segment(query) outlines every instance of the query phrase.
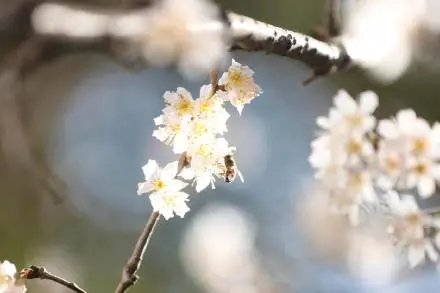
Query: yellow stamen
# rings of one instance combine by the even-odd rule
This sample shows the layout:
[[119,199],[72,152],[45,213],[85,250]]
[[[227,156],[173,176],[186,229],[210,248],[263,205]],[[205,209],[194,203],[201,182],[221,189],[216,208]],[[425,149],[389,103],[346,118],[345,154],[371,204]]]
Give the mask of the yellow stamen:
[[165,183],[161,180],[157,180],[153,182],[153,186],[155,191],[157,191],[163,189],[165,187]]

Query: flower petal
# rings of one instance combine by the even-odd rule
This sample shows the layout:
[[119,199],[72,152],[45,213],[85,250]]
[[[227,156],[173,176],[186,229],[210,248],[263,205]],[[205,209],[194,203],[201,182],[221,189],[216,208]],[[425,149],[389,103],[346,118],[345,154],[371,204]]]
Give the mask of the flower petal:
[[141,195],[145,193],[152,192],[150,191],[154,190],[154,186],[151,183],[147,182],[140,182],[142,183],[138,183],[138,187],[137,192],[138,195]]
[[372,91],[365,91],[359,95],[360,101],[360,108],[362,112],[366,114],[370,114],[374,112],[378,106],[379,98],[378,100],[378,95]]
[[355,100],[344,90],[339,90],[336,95],[334,99],[334,103],[337,108],[342,112],[346,114],[350,114],[354,113],[357,109],[357,104]]
[[435,191],[436,184],[435,183],[434,179],[433,179],[429,177],[421,177],[419,181],[417,187],[419,194],[422,198],[427,198],[431,196]]
[[173,161],[175,162],[168,163],[161,171],[161,176],[160,176],[163,181],[168,182],[172,180],[172,179],[176,177],[178,169],[178,161]]
[[150,181],[153,177],[155,173],[159,170],[159,167],[156,161],[151,159],[149,160],[148,160],[147,164],[142,167],[142,170],[144,174],[146,181]]
[[411,267],[412,268],[413,268],[425,261],[425,252],[422,246],[418,245],[416,246],[410,246],[408,249],[408,260]]

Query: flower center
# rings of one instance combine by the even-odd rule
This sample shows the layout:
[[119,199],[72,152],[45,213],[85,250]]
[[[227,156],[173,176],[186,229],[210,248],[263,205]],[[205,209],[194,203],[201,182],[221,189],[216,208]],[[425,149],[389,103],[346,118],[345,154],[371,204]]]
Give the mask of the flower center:
[[236,69],[234,69],[230,71],[228,75],[229,79],[229,83],[232,85],[236,85],[240,83],[242,78],[242,76],[240,70]]
[[418,154],[422,153],[426,151],[428,147],[428,143],[425,139],[419,138],[420,139],[415,139],[414,144],[414,151]]
[[361,144],[357,141],[353,139],[351,139],[348,143],[348,144],[347,148],[349,153],[353,154],[357,154],[360,153],[361,149]]
[[389,157],[385,159],[385,167],[388,172],[392,173],[397,170],[399,166],[398,159],[396,158]]
[[363,123],[364,119],[362,115],[356,114],[352,115],[351,114],[348,118],[348,123],[353,127],[360,127]]
[[194,131],[197,135],[201,135],[206,133],[208,130],[206,126],[203,122],[196,122],[194,126]]
[[177,199],[177,195],[173,195],[171,196],[167,196],[164,200],[165,204],[168,206],[174,205],[175,200]]
[[163,181],[159,179],[160,180],[157,180],[153,182],[153,186],[155,191],[158,191],[162,189],[166,186],[164,182]]
[[415,166],[415,172],[419,174],[426,174],[428,170],[428,166],[427,168],[426,164],[420,163]]
[[190,102],[190,101],[182,99],[181,99],[178,104],[176,108],[179,116],[184,116],[182,115],[189,114],[192,110],[192,106]]

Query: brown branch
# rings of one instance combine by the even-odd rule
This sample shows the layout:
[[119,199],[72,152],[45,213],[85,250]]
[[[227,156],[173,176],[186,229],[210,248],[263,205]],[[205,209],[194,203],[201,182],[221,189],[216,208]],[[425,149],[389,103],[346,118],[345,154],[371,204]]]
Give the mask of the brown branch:
[[[324,75],[344,69],[350,62],[350,58],[342,45],[330,42],[321,41],[310,36],[295,31],[277,27],[255,19],[229,11],[220,8],[223,17],[218,20],[213,21],[213,27],[219,27],[217,22],[221,22],[220,26],[225,30],[225,35],[229,36],[230,50],[260,51],[275,55],[284,56],[291,59],[297,60],[312,68],[315,77]],[[47,32],[51,38],[65,44],[78,44],[82,42],[89,44],[102,42],[102,38],[107,38],[113,43],[121,43],[127,45],[123,37],[116,34],[109,29],[111,31],[102,31],[102,35],[95,37],[84,36],[84,38],[75,34],[71,36],[60,33],[53,33]],[[72,13],[80,12],[91,17],[98,16],[104,18],[108,17],[107,20],[111,24],[112,16],[106,12],[105,8],[69,8]],[[152,4],[146,0],[125,0],[129,2],[134,1],[139,1],[140,4],[138,9],[134,8],[130,11],[121,9],[117,10],[113,10],[112,14],[123,15],[127,15],[133,11],[148,10],[148,6]],[[114,46],[98,47],[98,51],[105,54],[118,55],[116,59],[124,59],[124,52],[114,53]],[[139,56],[130,56],[145,66],[142,61],[141,51],[134,50],[134,54]],[[123,47],[126,51],[130,51],[130,47]],[[43,30],[38,32],[42,34],[46,34]],[[84,51],[91,49],[85,46]],[[128,6],[135,7],[137,5],[132,4]],[[147,13],[142,17],[148,17]],[[68,34],[68,30],[64,33]]]
[[38,278],[42,280],[49,280],[59,284],[77,293],[87,293],[87,292],[74,283],[66,280],[47,271],[44,267],[30,266],[30,267],[23,269],[20,273],[20,277],[24,279],[34,279]]
[[159,219],[160,215],[158,212],[152,212],[152,213],[139,237],[137,242],[131,255],[123,269],[121,279],[114,293],[122,293],[127,291],[130,287],[134,285],[139,278],[136,273],[137,273],[142,263],[143,257],[147,246],[154,231],[154,229]]

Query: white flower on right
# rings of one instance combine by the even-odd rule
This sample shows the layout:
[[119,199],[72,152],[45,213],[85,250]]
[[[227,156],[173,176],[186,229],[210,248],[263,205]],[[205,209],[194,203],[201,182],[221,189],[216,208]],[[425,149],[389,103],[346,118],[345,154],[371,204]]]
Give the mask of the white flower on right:
[[359,101],[357,101],[350,96],[345,90],[339,90],[334,98],[334,108],[330,109],[329,117],[318,117],[318,123],[323,129],[333,131],[345,133],[350,132],[356,132],[364,134],[372,130],[376,123],[376,118],[372,115],[378,106],[378,97],[375,93],[370,91],[362,92],[359,96]]
[[232,63],[227,72],[223,73],[221,77],[218,82],[220,86],[224,86],[227,93],[227,98],[236,109],[241,114],[245,104],[250,104],[253,99],[258,96],[262,93],[261,89],[255,82],[253,78],[254,72],[253,70],[246,66],[244,66],[237,62],[233,58]]
[[22,293],[26,292],[26,286],[23,284],[19,284],[16,279],[15,276],[17,272],[16,269],[15,265],[10,262],[6,260],[2,264],[0,261],[0,293]]
[[419,194],[422,198],[430,197],[435,191],[437,182],[440,180],[440,165],[438,161],[440,157],[440,124],[436,123],[431,127],[426,120],[419,118],[412,109],[405,109],[398,112],[395,118],[381,120],[378,125],[378,132],[380,136],[379,147],[377,155],[379,171],[378,183],[380,187],[386,190],[395,187],[401,189],[411,189],[416,187]]
[[419,208],[414,198],[410,195],[405,195],[399,196],[396,192],[392,191],[385,196],[391,213],[391,219],[388,231],[392,236],[397,245],[402,248],[407,249],[408,257],[408,261],[411,267],[417,266],[425,261],[425,253],[433,261],[437,261],[438,255],[430,239],[425,236],[425,227],[435,227],[439,224],[429,216],[423,213]]

